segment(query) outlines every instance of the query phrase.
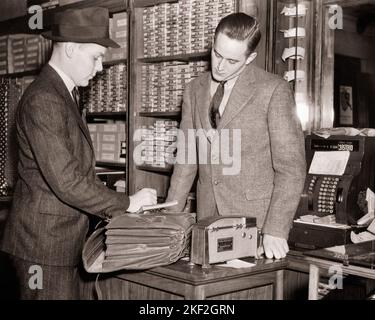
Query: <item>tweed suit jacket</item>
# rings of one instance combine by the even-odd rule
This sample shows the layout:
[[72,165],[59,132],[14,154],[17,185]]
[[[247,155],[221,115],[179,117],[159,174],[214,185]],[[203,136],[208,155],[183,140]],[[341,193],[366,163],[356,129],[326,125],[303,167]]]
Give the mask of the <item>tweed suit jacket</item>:
[[129,198],[111,190],[102,184],[95,174],[95,161],[94,152],[89,132],[79,113],[78,109],[63,81],[53,68],[47,65],[36,80],[28,87],[20,102],[16,116],[16,124],[19,149],[18,180],[16,184],[11,212],[6,223],[1,246],[2,250],[22,259],[46,265],[63,266],[74,266],[79,263],[88,227],[88,214],[106,218],[124,213],[129,205]]
[[[167,201],[175,200],[179,203],[174,209],[179,211],[183,209],[188,194],[197,174],[197,215],[199,219],[213,215],[217,212],[221,215],[240,215],[256,217],[258,226],[263,232],[278,237],[287,238],[303,187],[306,173],[306,168],[303,132],[296,114],[295,101],[291,90],[287,82],[277,76],[266,72],[251,64],[241,73],[234,86],[217,130],[212,130],[209,120],[208,113],[210,102],[210,72],[205,73],[188,84],[184,94],[180,130],[184,132],[185,140],[181,145],[182,138],[178,140],[178,154],[168,194]],[[196,164],[182,164],[181,159],[193,158],[191,152],[198,154]],[[187,139],[189,129],[194,129],[201,133],[194,139]],[[233,156],[232,166],[228,159]]]

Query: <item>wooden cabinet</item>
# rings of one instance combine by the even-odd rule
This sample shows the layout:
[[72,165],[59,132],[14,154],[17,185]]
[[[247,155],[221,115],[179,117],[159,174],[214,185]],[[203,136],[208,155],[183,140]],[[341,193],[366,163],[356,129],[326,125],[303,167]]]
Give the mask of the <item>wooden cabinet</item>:
[[206,269],[183,260],[177,262],[171,265],[138,272],[119,272],[100,276],[97,286],[100,299],[149,300],[161,299],[166,300],[239,300],[283,300],[283,278],[286,261],[282,260],[275,261],[262,259],[254,261],[254,267],[236,269],[214,266]]

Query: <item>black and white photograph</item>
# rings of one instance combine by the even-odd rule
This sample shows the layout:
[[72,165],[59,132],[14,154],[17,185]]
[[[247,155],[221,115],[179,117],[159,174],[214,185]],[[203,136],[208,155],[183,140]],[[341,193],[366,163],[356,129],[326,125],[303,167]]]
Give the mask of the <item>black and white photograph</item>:
[[254,301],[282,300],[294,303],[312,300],[331,301],[370,301],[375,299],[375,0],[0,0],[0,302],[42,301],[122,301],[132,319],[221,317],[243,319]]

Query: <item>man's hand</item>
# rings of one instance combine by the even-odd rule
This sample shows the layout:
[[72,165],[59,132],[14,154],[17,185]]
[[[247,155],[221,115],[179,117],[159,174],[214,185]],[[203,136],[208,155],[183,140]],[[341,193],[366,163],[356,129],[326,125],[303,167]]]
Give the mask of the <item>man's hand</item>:
[[133,213],[139,210],[142,206],[151,205],[155,205],[157,202],[157,193],[155,189],[148,188],[144,188],[133,195],[129,196],[130,202],[130,204],[127,210],[129,212]]
[[285,258],[286,255],[289,250],[289,247],[287,243],[286,239],[281,238],[272,236],[268,234],[263,234],[263,245],[258,248],[258,255],[259,257],[262,253],[266,253],[265,254],[268,259],[276,258],[277,259]]

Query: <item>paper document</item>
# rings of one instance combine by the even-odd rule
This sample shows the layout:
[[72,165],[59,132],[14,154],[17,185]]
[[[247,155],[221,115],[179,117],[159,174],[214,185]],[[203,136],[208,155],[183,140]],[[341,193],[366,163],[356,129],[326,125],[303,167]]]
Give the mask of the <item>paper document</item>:
[[282,60],[285,61],[289,58],[292,59],[303,59],[305,56],[305,49],[302,47],[291,47],[289,48],[285,48],[282,55]]
[[373,219],[374,221],[374,213],[372,212],[370,212],[366,214],[357,221],[357,225],[364,226],[365,226],[371,222]]
[[279,30],[284,33],[284,37],[286,38],[299,37],[304,37],[306,36],[306,32],[305,28],[299,27],[295,28],[293,28],[286,30]]
[[349,159],[350,153],[349,151],[328,151],[330,152],[323,151],[315,152],[309,170],[309,174],[332,175],[342,176],[344,173]]
[[340,135],[354,136],[361,135],[366,135],[361,133],[363,132],[355,128],[349,127],[340,127],[338,128],[322,128],[314,132],[314,134],[315,134],[322,137],[326,139],[327,138],[331,136]]
[[374,192],[370,189],[368,188],[366,192],[366,200],[368,204],[368,213],[374,215],[375,209],[375,196]]
[[375,218],[368,227],[367,230],[371,233],[375,235]]
[[375,240],[375,235],[367,231],[362,232],[358,234],[356,234],[352,231],[350,235],[351,241],[354,243],[359,243],[364,242],[371,241]]
[[247,262],[239,259],[233,259],[235,260],[230,260],[223,264],[218,264],[217,266],[223,267],[236,268],[247,268],[255,266],[257,264]]
[[161,209],[170,207],[174,206],[178,204],[178,201],[174,200],[176,201],[172,201],[159,204],[154,205],[150,205],[141,207],[141,211],[147,211]]
[[[352,230],[351,235],[351,240],[353,243],[357,243],[371,241],[375,240],[375,221],[374,217],[371,217],[372,221],[368,227],[367,226],[367,231],[362,232],[358,234],[355,234]],[[366,217],[368,215],[367,213]]]
[[352,228],[350,226],[346,224],[332,223],[322,223],[314,222],[304,221],[300,219],[297,219],[293,221],[296,223],[305,224],[307,225],[322,226],[331,228],[336,229],[348,229]]
[[284,79],[289,82],[296,80],[299,81],[303,81],[305,78],[305,72],[303,70],[299,70],[295,71],[296,70],[289,70],[291,71],[286,71],[284,75]]
[[286,7],[286,5],[280,13],[290,17],[292,16],[296,17],[305,16],[307,11],[307,9],[306,5],[302,4],[298,4],[298,6],[290,7]]
[[344,255],[346,254],[346,250],[345,245],[339,245],[341,246],[337,246],[326,248],[325,249],[325,250],[336,253],[343,255]]

